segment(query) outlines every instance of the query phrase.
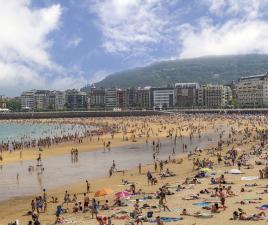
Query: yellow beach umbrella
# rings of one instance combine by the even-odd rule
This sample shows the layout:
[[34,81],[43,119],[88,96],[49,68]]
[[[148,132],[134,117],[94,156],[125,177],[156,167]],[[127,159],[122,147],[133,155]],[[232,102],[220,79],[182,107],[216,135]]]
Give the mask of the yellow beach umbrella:
[[108,195],[113,193],[114,191],[113,190],[108,188],[103,188],[105,189],[101,189],[96,192],[94,196],[94,197],[98,197]]

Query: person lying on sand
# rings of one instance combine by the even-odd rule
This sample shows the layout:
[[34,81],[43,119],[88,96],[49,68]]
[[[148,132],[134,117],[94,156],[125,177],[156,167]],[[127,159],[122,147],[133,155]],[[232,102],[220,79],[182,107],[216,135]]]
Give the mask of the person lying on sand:
[[199,217],[199,218],[201,217],[206,218],[213,217],[213,216],[212,214],[197,212],[193,213],[189,213],[186,209],[183,209],[182,213],[179,215],[184,216],[188,216]]
[[203,189],[205,190],[202,190],[198,193],[203,194],[207,194],[212,193],[207,189]]
[[243,200],[239,202],[235,202],[242,205],[248,204],[252,204],[261,203],[261,201],[251,200]]
[[241,192],[252,192],[252,189],[246,190],[246,189],[242,187],[240,191]]
[[252,184],[245,184],[245,187],[255,187],[259,185],[256,183]]
[[156,219],[156,224],[159,225],[164,225],[164,224],[161,220],[159,216],[157,216]]
[[266,216],[264,212],[262,212],[248,216],[247,215],[245,212],[241,212],[239,215],[239,220],[250,220],[255,221],[262,220],[266,218]]
[[208,210],[211,210],[211,213],[220,213],[220,210],[219,209],[224,207],[219,207],[218,203],[214,203],[216,204],[213,204],[211,207],[207,206],[201,208]]
[[182,200],[194,200],[201,199],[201,198],[198,193],[197,195],[191,194],[193,195],[185,196],[187,197],[182,197]]
[[256,194],[268,194],[268,190],[266,189],[262,192]]

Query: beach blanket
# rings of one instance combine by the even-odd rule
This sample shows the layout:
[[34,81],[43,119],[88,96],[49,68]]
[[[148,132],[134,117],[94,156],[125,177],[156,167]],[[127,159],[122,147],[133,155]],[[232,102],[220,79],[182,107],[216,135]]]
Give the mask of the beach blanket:
[[220,199],[215,199],[213,200],[212,198],[211,200],[207,200],[204,202],[209,203],[220,203],[221,202]]
[[202,207],[206,207],[212,205],[208,202],[198,202],[200,203],[195,203],[192,205]]
[[260,207],[257,207],[258,209],[263,210],[267,210],[268,208],[268,204],[265,204]]
[[248,176],[244,177],[241,177],[241,180],[246,181],[250,181],[259,179],[259,177],[257,176]]
[[227,172],[230,174],[242,174],[242,172],[240,170],[236,169],[232,169]]
[[[174,222],[179,221],[184,219],[181,217],[174,218],[172,217],[161,217],[160,220],[165,223],[170,222]],[[150,220],[147,221],[151,223],[156,223],[156,220],[154,219]]]
[[201,213],[196,217],[208,218],[212,218],[214,215],[210,213]]

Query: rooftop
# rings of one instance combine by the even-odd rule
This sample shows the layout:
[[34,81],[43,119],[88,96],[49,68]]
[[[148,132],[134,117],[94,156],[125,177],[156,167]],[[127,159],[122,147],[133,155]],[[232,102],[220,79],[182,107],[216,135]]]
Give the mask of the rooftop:
[[242,77],[238,80],[240,81],[247,80],[262,80],[267,76],[268,78],[268,73],[264,74],[260,74],[246,77]]

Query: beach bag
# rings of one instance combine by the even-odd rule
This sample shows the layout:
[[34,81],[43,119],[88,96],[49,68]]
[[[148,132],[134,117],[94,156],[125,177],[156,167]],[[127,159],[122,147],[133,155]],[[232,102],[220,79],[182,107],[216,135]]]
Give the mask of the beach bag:
[[150,210],[148,213],[147,211],[147,216],[148,218],[152,218],[153,214],[152,210],[151,212]]

